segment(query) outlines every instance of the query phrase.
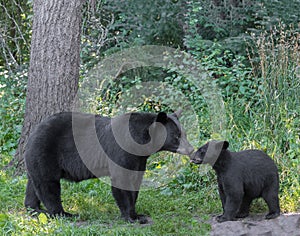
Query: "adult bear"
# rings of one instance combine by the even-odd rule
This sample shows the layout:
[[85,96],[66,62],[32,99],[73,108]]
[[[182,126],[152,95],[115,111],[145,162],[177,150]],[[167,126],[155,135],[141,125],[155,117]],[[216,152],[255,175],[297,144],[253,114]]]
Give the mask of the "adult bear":
[[103,176],[110,176],[113,196],[121,212],[121,216],[127,221],[132,222],[137,220],[141,223],[147,223],[146,216],[136,214],[135,206],[146,165],[147,159],[153,153],[164,150],[187,155],[193,152],[193,148],[189,143],[183,130],[178,120],[179,113],[168,114],[161,112],[157,114],[137,112],[124,114],[113,118],[90,114],[80,113],[63,112],[54,115],[43,121],[35,128],[29,138],[24,155],[28,178],[25,201],[25,206],[37,212],[45,212],[39,207],[42,202],[51,216],[72,216],[72,214],[65,212],[61,203],[61,196],[60,179],[65,179],[76,182],[92,178],[97,178]]

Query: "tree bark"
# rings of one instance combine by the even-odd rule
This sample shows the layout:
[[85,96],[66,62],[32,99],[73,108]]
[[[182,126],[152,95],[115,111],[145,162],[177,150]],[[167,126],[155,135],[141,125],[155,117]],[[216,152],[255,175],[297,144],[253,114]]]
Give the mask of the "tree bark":
[[45,118],[55,113],[70,110],[78,88],[80,57],[80,44],[82,0],[53,0],[49,1],[41,0],[35,0],[33,3],[33,23],[31,45],[30,65],[28,79],[25,109],[25,114],[22,132],[15,158],[18,163],[22,162],[25,147],[29,134],[36,125]]

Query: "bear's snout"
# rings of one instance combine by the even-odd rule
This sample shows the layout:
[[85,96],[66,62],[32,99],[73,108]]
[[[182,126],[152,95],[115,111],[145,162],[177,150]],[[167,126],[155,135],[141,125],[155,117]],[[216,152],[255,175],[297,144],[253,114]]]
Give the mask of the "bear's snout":
[[196,154],[199,152],[194,152],[188,156],[190,156],[190,162],[196,164],[200,164],[204,161]]

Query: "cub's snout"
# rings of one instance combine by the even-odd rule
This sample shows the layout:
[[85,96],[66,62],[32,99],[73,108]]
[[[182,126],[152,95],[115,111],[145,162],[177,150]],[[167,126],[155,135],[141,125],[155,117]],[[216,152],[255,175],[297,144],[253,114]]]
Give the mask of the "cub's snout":
[[191,153],[193,154],[188,155],[190,156],[190,162],[196,164],[202,164],[203,160],[201,157],[199,150],[196,150],[198,151]]

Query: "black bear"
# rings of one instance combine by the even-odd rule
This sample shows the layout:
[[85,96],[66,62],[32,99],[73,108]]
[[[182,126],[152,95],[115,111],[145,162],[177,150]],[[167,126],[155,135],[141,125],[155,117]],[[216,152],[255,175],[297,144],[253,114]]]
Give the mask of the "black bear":
[[63,112],[54,115],[41,122],[34,130],[29,138],[24,155],[28,176],[25,201],[25,207],[37,212],[46,212],[39,207],[42,202],[51,216],[73,216],[64,211],[61,202],[61,196],[60,179],[65,179],[76,182],[92,178],[97,178],[103,176],[110,176],[112,187],[112,193],[124,219],[130,222],[138,221],[142,223],[147,223],[147,218],[136,213],[135,206],[146,165],[147,159],[153,153],[164,150],[187,155],[193,153],[193,148],[186,139],[186,135],[178,120],[179,113],[168,114],[161,112],[157,114],[137,112],[124,114],[113,118],[90,114],[80,113]]
[[230,144],[226,141],[211,141],[202,146],[194,153],[190,155],[192,163],[199,164],[210,164],[216,172],[217,176],[219,194],[222,202],[223,214],[217,217],[218,222],[230,221],[236,218],[243,218],[248,216],[250,205],[253,199],[261,197],[265,200],[269,208],[269,212],[266,216],[266,219],[270,219],[275,218],[280,215],[279,198],[278,199],[279,183],[278,170],[273,160],[266,154],[259,150],[246,150],[238,152],[232,152],[227,149]]

